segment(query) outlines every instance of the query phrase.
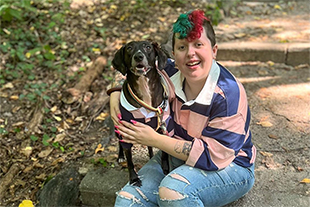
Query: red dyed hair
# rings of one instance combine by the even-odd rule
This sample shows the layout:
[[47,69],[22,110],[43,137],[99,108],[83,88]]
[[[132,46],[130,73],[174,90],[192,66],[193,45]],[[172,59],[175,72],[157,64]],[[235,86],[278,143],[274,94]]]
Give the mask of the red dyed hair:
[[211,21],[206,17],[204,16],[204,12],[201,10],[194,10],[194,11],[188,14],[188,17],[194,27],[193,28],[188,34],[186,38],[189,42],[195,40],[195,39],[199,39],[203,30],[203,24],[204,20]]

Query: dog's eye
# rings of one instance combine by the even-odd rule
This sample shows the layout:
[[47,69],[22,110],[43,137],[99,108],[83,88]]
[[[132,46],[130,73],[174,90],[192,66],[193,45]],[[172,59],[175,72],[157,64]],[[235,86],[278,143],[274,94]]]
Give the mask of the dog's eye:
[[148,51],[151,50],[151,46],[147,45],[146,48]]
[[126,48],[127,52],[131,52],[133,48],[130,46],[129,46]]

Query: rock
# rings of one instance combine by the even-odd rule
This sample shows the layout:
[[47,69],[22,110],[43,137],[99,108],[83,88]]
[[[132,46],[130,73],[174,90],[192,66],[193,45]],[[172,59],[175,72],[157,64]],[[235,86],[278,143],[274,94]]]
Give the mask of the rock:
[[78,197],[79,195],[79,189],[78,187],[82,179],[80,174],[79,174],[77,169],[73,168],[69,168],[62,171],[49,181],[44,187],[42,191],[39,196],[39,206],[42,207],[60,206],[64,207],[69,206],[77,206],[80,202]]
[[109,169],[105,168],[101,168],[94,171],[89,171],[83,179],[79,187],[80,189],[80,197],[83,205],[90,206],[94,206],[113,207],[116,196],[116,192],[120,190],[128,181],[128,172],[121,170],[111,168]]

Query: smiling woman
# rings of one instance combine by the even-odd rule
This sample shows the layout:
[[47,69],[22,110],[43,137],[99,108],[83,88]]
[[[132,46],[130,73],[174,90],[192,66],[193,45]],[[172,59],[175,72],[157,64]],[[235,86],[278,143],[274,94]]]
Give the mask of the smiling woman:
[[[174,94],[176,98],[171,99],[171,108],[173,131],[169,136],[158,133],[148,126],[139,122],[127,122],[116,117],[121,117],[118,106],[119,93],[115,92],[111,93],[111,114],[117,129],[117,133],[123,137],[122,142],[145,145],[155,147],[161,150],[138,172],[142,186],[134,186],[129,183],[118,193],[115,206],[138,206],[143,205],[150,206],[222,206],[234,201],[247,193],[252,187],[254,183],[254,163],[256,155],[256,149],[252,144],[249,126],[250,120],[250,113],[245,91],[241,83],[224,67],[216,62],[217,47],[214,31],[210,22],[204,15],[203,11],[195,10],[180,15],[174,25],[172,47],[174,60],[168,59],[164,72],[169,76],[175,89]],[[165,174],[161,167],[160,157],[163,152],[169,153],[169,175]]]

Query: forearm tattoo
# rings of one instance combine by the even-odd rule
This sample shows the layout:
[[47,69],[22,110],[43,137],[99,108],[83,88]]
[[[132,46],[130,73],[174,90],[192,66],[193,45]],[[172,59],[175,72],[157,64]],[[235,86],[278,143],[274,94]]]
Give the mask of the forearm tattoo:
[[179,141],[175,144],[174,149],[174,151],[178,154],[182,153],[187,156],[189,155],[191,148],[191,144],[190,144],[186,142],[183,144],[183,148],[182,145]]
[[188,156],[191,150],[192,145],[186,142],[185,142],[183,146],[182,153]]

